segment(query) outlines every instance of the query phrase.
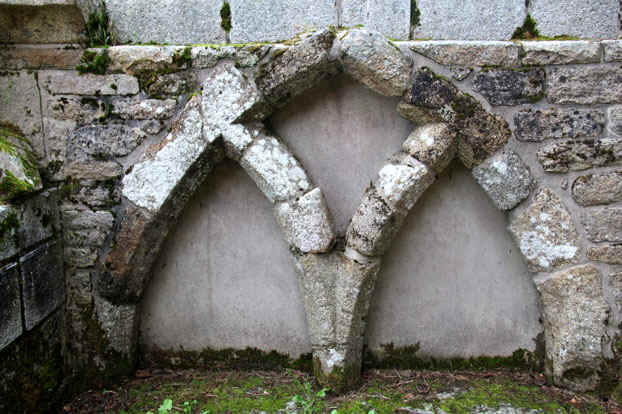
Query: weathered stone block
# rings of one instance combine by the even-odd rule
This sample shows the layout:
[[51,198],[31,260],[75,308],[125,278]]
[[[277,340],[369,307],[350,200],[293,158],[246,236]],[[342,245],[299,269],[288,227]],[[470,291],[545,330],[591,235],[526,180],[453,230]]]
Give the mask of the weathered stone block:
[[274,137],[264,135],[257,138],[245,152],[240,160],[240,164],[271,202],[291,200],[305,193],[311,189],[311,184],[304,171],[296,159],[280,141]]
[[47,191],[39,195],[30,198],[23,203],[19,215],[19,227],[17,234],[20,247],[22,250],[29,249],[33,246],[55,235],[60,229],[58,205],[59,205],[59,196],[57,192]]
[[522,141],[539,142],[548,139],[595,137],[600,136],[604,128],[606,122],[603,110],[588,108],[559,108],[537,109],[528,108],[519,110],[515,115],[514,120],[516,127],[515,132],[516,138]]
[[183,94],[189,93],[198,89],[196,82],[195,75],[193,72],[184,71],[182,72],[170,73],[157,76],[154,82],[149,84],[146,88],[145,92],[150,96],[167,96],[176,97]]
[[513,235],[524,257],[531,272],[548,271],[564,264],[577,263],[580,254],[580,250],[577,230],[570,214],[566,207],[558,197],[547,188],[543,188],[537,192],[532,202],[527,208],[511,218],[509,229]]
[[413,38],[450,39],[499,40],[509,40],[515,28],[521,26],[526,14],[524,2],[520,0],[470,0],[461,2],[458,8],[455,3],[449,1],[427,0],[417,0],[417,6],[421,13],[420,23],[415,29]]
[[113,304],[102,298],[95,296],[94,299],[96,317],[104,333],[110,348],[128,358],[132,353],[135,347],[134,336],[138,323],[140,314],[136,310],[137,304],[125,304],[119,305]]
[[615,105],[608,108],[608,131],[613,134],[619,137],[622,137],[622,105]]
[[114,216],[108,211],[93,211],[78,205],[64,204],[62,214],[64,229],[64,245],[70,247],[101,247],[111,231],[114,223]]
[[341,59],[344,71],[367,87],[380,94],[388,96],[401,96],[410,85],[412,63],[403,55],[399,49],[390,43],[388,39],[378,33],[355,29],[350,31],[340,40],[341,52]]
[[474,177],[486,192],[498,209],[505,210],[509,210],[513,208],[529,196],[533,182],[529,169],[515,152],[506,150],[491,157],[478,166],[474,168],[472,172]]
[[599,208],[586,209],[583,214],[583,222],[588,239],[594,242],[602,242],[606,241],[613,242],[622,242],[622,208],[618,207],[605,207]]
[[0,35],[0,43],[78,43],[83,40],[82,35],[84,28],[84,20],[79,10],[74,3],[56,1],[41,5],[35,4],[7,4],[0,4],[0,27],[4,27]]
[[175,124],[171,133],[160,143],[154,148],[153,153],[148,150],[148,158],[134,165],[132,171],[123,178],[123,195],[138,206],[154,211],[159,210],[173,190],[184,177],[187,171],[211,145],[210,138],[205,136],[203,126],[203,117],[199,109],[199,98],[193,98],[186,106],[182,114]]
[[602,139],[570,140],[549,143],[538,149],[537,156],[545,171],[550,172],[563,172],[584,170],[592,167],[619,164],[622,160],[622,141],[617,138],[606,138]]
[[119,41],[125,43],[133,42],[144,43],[150,42],[175,44],[210,43],[223,43],[225,39],[225,33],[221,26],[220,10],[223,2],[193,0],[182,2],[171,0],[140,0],[129,2],[122,0],[105,0],[106,9],[113,23],[114,33]]
[[438,173],[442,172],[449,164],[455,156],[457,148],[456,141],[456,133],[447,124],[441,123],[429,124],[417,128],[411,133],[402,146],[402,150],[414,157],[428,166]]
[[31,147],[28,141],[18,133],[0,126],[0,200],[8,200],[40,190],[43,185]]
[[108,105],[102,98],[94,97],[83,97],[68,95],[59,95],[55,96],[46,96],[46,115],[57,120],[63,120],[74,121],[79,125],[89,124],[107,117]]
[[335,35],[326,29],[318,33],[306,36],[297,44],[287,49],[279,49],[279,54],[265,66],[256,80],[260,90],[271,104],[277,107],[283,106],[292,98],[331,76],[335,75],[338,70],[336,64],[329,55]]
[[544,97],[544,91],[545,71],[540,68],[533,68],[525,71],[496,69],[485,70],[476,74],[474,80],[474,89],[481,94],[493,105],[515,105],[535,102]]
[[96,249],[92,248],[84,248],[64,247],[64,261],[68,266],[72,267],[81,268],[85,268],[94,266],[98,258],[98,254]]
[[[556,384],[567,386],[577,390],[593,389],[597,385],[603,349],[601,342],[606,333],[605,331],[609,308],[604,299],[601,284],[601,272],[592,265],[582,265],[558,272],[542,280],[535,280],[541,299],[546,347],[547,374],[552,377]],[[578,372],[582,375],[572,375]]]
[[0,307],[0,351],[21,335],[23,331],[22,324],[21,297],[20,298],[19,276],[18,269],[16,264],[9,264],[0,269],[0,303],[3,303]]
[[372,186],[366,190],[365,194],[361,203],[351,220],[346,232],[346,246],[357,251],[366,256],[380,256],[388,249],[393,238],[399,229],[406,214],[394,210],[385,202],[376,189]]
[[42,138],[41,119],[40,95],[34,75],[23,71],[19,72],[3,72],[0,76],[0,121],[9,123],[17,126],[22,133],[30,140],[37,157],[42,159],[45,155],[45,149]]
[[40,86],[44,88],[51,94],[90,95],[131,95],[139,93],[139,87],[137,79],[131,76],[122,74],[103,75],[85,74],[81,75],[75,71],[68,71],[50,70],[39,72],[39,78]]
[[523,51],[521,60],[523,65],[541,65],[564,64],[595,63],[600,63],[601,55],[599,42],[581,41],[527,41],[520,43]]
[[166,99],[162,100],[156,99],[147,99],[143,100],[132,98],[118,98],[111,101],[111,113],[118,116],[123,119],[136,119],[140,120],[149,119],[166,119],[172,117],[176,108],[176,101],[172,99]]
[[399,211],[406,215],[425,191],[434,181],[434,174],[423,164],[411,158],[409,165],[391,163],[384,166],[379,172],[377,181],[375,185],[378,195],[394,210]]
[[587,256],[589,260],[607,263],[612,264],[622,264],[622,245],[608,245],[604,246],[591,247],[587,249]]
[[587,38],[598,39],[616,38],[618,34],[618,25],[617,14],[620,6],[618,0],[597,0],[587,3],[580,0],[563,0],[552,2],[545,0],[534,0],[529,3],[529,12],[537,23],[537,27],[541,35],[551,37],[565,35]]
[[65,298],[64,279],[60,244],[55,241],[46,244],[20,258],[24,307],[25,329],[30,330],[62,304]]
[[362,25],[368,29],[382,34],[387,37],[395,39],[408,39],[410,34],[410,24],[411,4],[411,0],[383,0],[379,1],[363,0],[344,0],[341,5],[341,17],[340,26],[351,27]]
[[249,125],[234,124],[226,125],[220,128],[225,147],[225,152],[228,157],[235,160],[239,160],[245,150],[251,143],[254,139],[261,135],[266,135],[262,124],[258,123],[255,125],[247,124]]
[[20,226],[20,222],[18,217],[19,211],[9,205],[0,205],[0,260],[4,260],[17,254],[19,249],[18,247],[17,232]]
[[416,41],[408,43],[410,49],[431,59],[440,64],[447,65],[474,66],[494,66],[509,67],[518,66],[520,62],[519,57],[520,47],[513,42],[495,41],[466,41],[444,40],[442,41]]
[[604,50],[604,62],[611,62],[622,61],[622,40],[605,40],[601,42]]
[[55,68],[62,69],[73,69],[79,64],[83,51],[79,47],[69,48],[65,45],[8,45],[0,49],[0,67],[10,70],[33,69]]
[[130,127],[123,124],[108,124],[104,125],[91,125],[80,128],[72,132],[68,140],[67,157],[67,161],[70,163],[86,164],[93,160],[101,161],[105,161],[120,157],[126,156],[142,143],[147,136],[145,132],[138,127]]
[[112,183],[107,181],[87,180],[82,180],[77,188],[72,188],[71,192],[66,196],[73,202],[79,204],[84,204],[93,209],[100,209],[103,207],[111,207],[111,206],[120,204],[120,192],[118,187],[111,185]]
[[622,103],[622,67],[614,65],[584,65],[571,67],[561,66],[548,68],[547,79],[547,94],[550,102],[558,104],[597,104]]
[[124,72],[133,75],[143,71],[153,72],[162,71],[177,70],[181,69],[184,65],[180,60],[174,58],[180,56],[184,51],[184,46],[168,46],[130,45],[109,47],[107,51],[109,62],[107,70],[114,73],[119,72]]
[[315,188],[298,199],[293,201],[281,203],[276,206],[276,217],[288,243],[303,253],[321,253],[329,250],[335,238],[327,206],[325,201],[319,188]]
[[252,41],[276,41],[289,39],[300,33],[314,29],[321,29],[330,26],[338,26],[337,11],[333,0],[320,0],[312,2],[303,1],[271,0],[256,0],[252,2],[241,0],[231,0],[231,26],[230,37],[232,43],[244,43]]
[[591,174],[577,177],[572,186],[572,195],[577,204],[584,206],[590,206],[615,202],[622,201],[622,170],[608,172]]

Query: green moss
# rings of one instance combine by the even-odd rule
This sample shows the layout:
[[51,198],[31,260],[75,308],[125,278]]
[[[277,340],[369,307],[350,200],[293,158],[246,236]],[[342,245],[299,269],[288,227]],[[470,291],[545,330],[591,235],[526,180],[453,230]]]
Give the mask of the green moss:
[[444,359],[416,356],[420,349],[419,344],[402,347],[396,347],[391,343],[383,345],[383,357],[379,358],[369,351],[365,352],[363,363],[364,369],[376,368],[385,369],[391,368],[404,369],[456,370],[480,370],[499,369],[532,370],[537,371],[541,369],[542,363],[537,354],[523,349],[516,350],[512,355],[507,357],[497,356],[485,356],[466,358],[448,358]]
[[413,29],[420,24],[420,18],[421,14],[417,4],[416,0],[411,0],[410,19],[411,29]]
[[231,10],[229,2],[225,1],[222,6],[220,11],[221,21],[221,26],[225,32],[229,33],[232,27],[231,14]]
[[90,14],[86,24],[87,48],[109,46],[117,43],[115,38],[110,28],[110,20],[106,10],[105,3],[101,0],[97,11]]
[[101,75],[105,74],[110,61],[106,48],[98,52],[88,50],[84,51],[79,63],[76,67],[76,69],[80,74],[89,73],[97,74]]
[[538,30],[536,21],[528,13],[524,21],[522,26],[518,27],[514,32],[511,39],[533,39],[539,37],[540,35]]
[[189,45],[181,51],[176,51],[172,58],[173,63],[180,68],[190,68],[192,65],[191,53],[192,49]]

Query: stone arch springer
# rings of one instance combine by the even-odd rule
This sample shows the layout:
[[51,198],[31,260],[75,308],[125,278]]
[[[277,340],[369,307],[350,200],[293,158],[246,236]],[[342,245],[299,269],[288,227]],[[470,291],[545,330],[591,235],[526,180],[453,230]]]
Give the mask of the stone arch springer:
[[[577,264],[579,255],[576,230],[561,200],[547,188],[536,189],[527,165],[506,145],[512,133],[505,119],[486,110],[480,102],[428,68],[419,66],[382,35],[358,29],[338,34],[328,30],[306,35],[296,46],[275,50],[258,70],[248,73],[225,61],[214,67],[203,84],[201,93],[190,98],[166,139],[150,148],[122,179],[123,212],[113,235],[114,243],[99,262],[100,272],[95,284],[100,306],[116,310],[107,330],[123,340],[109,343],[133,359],[137,337],[138,320],[137,307],[163,241],[189,199],[217,163],[226,156],[238,162],[274,206],[277,221],[295,258],[313,350],[315,374],[320,381],[339,391],[352,386],[360,374],[364,324],[382,258],[411,208],[455,156],[461,160],[500,210],[514,210],[510,228],[531,272],[548,272],[559,266]],[[396,111],[417,125],[404,142],[400,151],[390,158],[366,192],[347,229],[344,251],[335,249],[335,235],[321,189],[313,185],[302,166],[284,144],[266,129],[262,121],[292,98],[325,79],[340,72],[345,73],[380,95],[402,97]],[[559,327],[545,324],[548,373],[561,383],[565,372],[579,362],[565,360],[562,349],[578,345],[559,338]],[[556,286],[578,278],[594,289],[601,277],[588,266],[578,266],[535,280],[541,295],[556,295]],[[532,217],[543,214],[557,219],[548,226]],[[532,204],[520,212],[514,208],[529,198]],[[598,304],[594,314],[606,313],[606,303]],[[564,311],[565,301],[557,300],[555,312]],[[584,356],[595,360],[594,354],[587,351]]]

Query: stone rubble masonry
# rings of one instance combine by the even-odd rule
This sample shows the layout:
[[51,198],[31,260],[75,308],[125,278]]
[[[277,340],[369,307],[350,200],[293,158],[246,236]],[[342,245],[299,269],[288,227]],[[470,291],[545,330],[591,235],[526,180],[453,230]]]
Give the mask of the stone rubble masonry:
[[240,159],[240,164],[268,199],[273,203],[283,201],[293,200],[310,190],[312,186],[304,170],[296,159],[278,138],[267,135],[262,135],[256,138]]
[[16,255],[19,251],[17,233],[20,230],[19,221],[15,221],[19,213],[19,208],[14,207],[6,204],[0,204],[0,226],[2,226],[3,231],[0,235],[0,260],[4,261],[5,260]]
[[526,65],[542,65],[600,63],[601,59],[601,52],[599,42],[587,41],[525,41],[521,42],[522,52],[521,64]]
[[61,251],[61,247],[59,241],[52,241],[41,246],[32,252],[20,258],[20,265],[22,277],[25,329],[30,330],[62,304],[65,299],[65,290]]
[[600,43],[603,45],[604,53],[604,62],[613,62],[622,61],[622,40],[605,40]]
[[320,29],[332,26],[338,26],[337,11],[333,0],[318,0],[311,2],[298,0],[294,1],[288,0],[256,0],[252,2],[241,0],[230,0],[231,12],[231,26],[230,37],[232,43],[244,43],[252,41],[277,41],[291,38],[300,33],[315,29]]
[[622,201],[622,170],[585,175],[577,177],[572,185],[572,196],[576,203],[582,206],[591,206],[603,204],[607,204]]
[[388,39],[377,33],[354,29],[349,31],[346,35],[339,40],[341,49],[341,61],[345,72],[370,89],[382,95],[389,96],[401,96],[410,85],[411,77],[411,62]]
[[538,191],[527,208],[515,214],[511,217],[509,229],[513,236],[527,263],[530,272],[549,271],[563,265],[578,263],[581,252],[577,230],[570,214],[566,207],[559,198],[549,188],[543,188]]
[[589,260],[607,263],[612,264],[622,264],[622,245],[606,245],[604,246],[590,247],[587,251],[587,256]]
[[22,322],[21,299],[17,264],[13,263],[0,268],[0,302],[3,306],[0,306],[0,351],[21,335],[23,331]]
[[277,204],[275,211],[277,220],[285,236],[286,241],[292,246],[302,253],[321,253],[326,252],[332,247],[335,237],[325,200],[319,188],[315,188],[296,200]]
[[537,157],[542,166],[545,171],[562,173],[570,171],[579,171],[594,167],[620,164],[618,163],[622,162],[622,141],[618,138],[605,138],[601,139],[566,140],[552,142],[541,147],[537,152]]
[[610,106],[608,110],[608,121],[609,119],[608,128],[608,132],[618,137],[622,138],[622,105],[617,105],[613,106]]
[[111,113],[125,120],[130,119],[144,120],[149,119],[156,119],[160,120],[169,118],[173,116],[177,104],[174,99],[146,99],[142,100],[134,98],[116,98],[111,101]]
[[586,209],[583,214],[583,223],[588,239],[594,242],[622,242],[622,207],[601,207],[597,208]]
[[526,70],[514,70],[494,69],[484,70],[476,74],[473,82],[474,90],[482,94],[493,106],[504,105],[515,105],[535,102],[541,99],[544,95],[545,70],[541,68],[533,68]]
[[447,124],[441,123],[434,123],[419,127],[412,131],[402,146],[402,150],[425,164],[436,172],[439,173],[443,171],[455,157],[457,149],[456,142],[456,133]]
[[521,48],[515,42],[493,41],[464,41],[442,40],[440,41],[415,41],[406,43],[413,52],[423,55],[441,65],[479,66],[490,66],[511,67],[518,66],[520,62],[519,56]]
[[[605,335],[609,309],[603,295],[600,270],[591,265],[579,265],[553,274],[542,280],[535,280],[541,299],[546,347],[546,360],[545,367],[547,375],[553,378],[554,382],[577,390],[590,390],[596,388],[598,381],[598,374],[602,360],[602,348],[601,341]],[[573,370],[579,369],[586,374],[580,376],[572,375]]]
[[114,222],[114,217],[111,212],[103,210],[95,211],[80,205],[65,203],[61,207],[64,229],[64,245],[67,247],[84,248],[95,248],[102,247],[106,239],[112,230]]
[[552,2],[545,0],[534,0],[529,3],[529,13],[537,23],[537,27],[541,35],[551,37],[564,35],[584,38],[605,39],[611,39],[618,37],[618,14],[620,7],[618,0],[595,0],[587,3],[580,0],[563,0]]
[[525,4],[523,0],[467,0],[460,3],[460,7],[456,7],[455,3],[449,1],[429,0],[417,0],[417,6],[421,14],[419,22],[414,31],[414,38],[437,39],[493,40],[509,40],[516,28],[522,25],[526,15]]
[[105,6],[113,26],[113,31],[119,41],[123,43],[146,43],[150,42],[178,44],[211,42],[216,43],[223,43],[225,39],[225,33],[221,26],[220,10],[222,5],[221,1],[210,1],[192,0],[181,2],[166,0],[136,0],[129,2],[122,0],[104,0]]
[[361,25],[367,29],[372,31],[381,33],[385,36],[394,39],[408,39],[410,34],[411,4],[411,0],[342,0],[340,27],[353,27]]
[[524,164],[519,155],[510,150],[506,150],[491,157],[478,166],[473,169],[472,173],[474,177],[491,199],[497,208],[504,210],[509,210],[513,208],[529,196],[533,182],[529,168]]
[[39,84],[51,94],[94,95],[133,95],[139,93],[139,85],[136,78],[125,74],[97,75],[93,74],[80,74],[75,71],[49,70],[39,71]]
[[336,35],[327,29],[308,35],[304,35],[300,42],[286,49],[280,49],[278,55],[261,67],[256,79],[257,86],[269,103],[277,108],[284,106],[293,97],[316,85],[320,82],[336,74],[338,70],[336,62],[330,55],[330,50]]
[[561,104],[613,104],[622,102],[622,66],[602,64],[603,65],[558,66],[548,67],[547,72],[547,95],[550,103]]
[[537,142],[541,142],[548,139],[573,138],[595,138],[600,136],[603,132],[606,121],[604,111],[598,109],[586,108],[546,108],[540,109],[527,108],[518,110],[514,117],[514,121],[516,128],[514,132],[518,140],[522,141]]

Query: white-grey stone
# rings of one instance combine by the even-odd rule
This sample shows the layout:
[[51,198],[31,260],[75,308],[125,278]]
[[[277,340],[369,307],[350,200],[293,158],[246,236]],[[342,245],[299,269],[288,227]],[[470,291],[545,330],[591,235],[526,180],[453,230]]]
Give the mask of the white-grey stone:
[[579,0],[562,0],[553,2],[546,0],[531,0],[529,4],[529,13],[536,22],[539,34],[552,37],[562,35],[576,36],[581,38],[602,39],[612,39],[618,36],[618,12],[620,6],[618,0],[597,0],[586,2]]
[[162,100],[156,99],[144,99],[144,100],[133,98],[118,98],[111,101],[111,113],[118,116],[123,119],[136,119],[140,120],[149,119],[166,119],[171,117],[174,113],[177,104],[174,99],[166,99]]
[[441,39],[504,40],[509,40],[515,29],[523,24],[526,13],[523,0],[467,0],[460,3],[458,8],[454,2],[434,0],[417,0],[417,6],[420,11],[420,23],[415,29],[413,38]]
[[615,105],[608,108],[608,132],[618,137],[622,137],[622,105]]
[[212,46],[208,45],[206,46],[196,46],[192,47],[191,54],[192,68],[199,69],[211,68],[217,65],[222,59],[233,58],[236,56],[237,51],[235,47],[229,46]]
[[599,208],[586,209],[583,214],[583,222],[588,239],[594,242],[602,242],[606,241],[613,242],[622,242],[622,207],[603,207]]
[[[106,49],[109,60],[107,70],[111,72],[124,72],[130,74],[134,74],[142,70],[156,71],[159,69],[174,69],[179,67],[174,61],[174,56],[183,53],[184,46],[165,46],[143,45],[124,45],[122,46],[114,46]],[[96,51],[99,49],[91,49]]]
[[519,141],[540,142],[548,139],[571,138],[596,137],[600,136],[604,129],[606,122],[604,111],[596,108],[530,108],[522,109],[515,113],[514,117],[515,129],[514,133]]
[[87,163],[93,160],[109,160],[115,157],[123,157],[129,154],[144,141],[147,135],[140,127],[130,127],[125,124],[92,124],[75,130],[69,135],[67,145],[67,161],[71,163]]
[[242,154],[252,141],[262,133],[263,129],[261,125],[253,125],[231,124],[223,126],[219,129],[224,142],[226,155],[230,158],[238,161]]
[[197,43],[220,43],[225,41],[225,34],[221,26],[220,10],[223,2],[214,0],[207,1],[195,0],[189,0],[182,2],[174,0],[135,0],[130,2],[123,0],[104,0],[106,8],[112,22],[113,32],[119,41],[125,43],[129,42],[146,43],[150,42],[178,44]]
[[521,41],[522,53],[521,61],[523,65],[539,65],[562,64],[595,63],[600,63],[601,55],[600,46],[599,42],[585,41]]
[[42,128],[40,100],[40,95],[35,78],[34,74],[23,71],[18,72],[3,72],[0,76],[0,121],[7,122],[18,127],[32,143],[36,155],[39,159],[45,156],[45,149],[42,137]]
[[137,327],[139,315],[136,310],[137,304],[118,305],[114,305],[96,295],[94,298],[95,311],[97,319],[106,336],[107,342],[111,349],[125,356],[131,355],[132,350],[135,346],[134,337],[134,332]]
[[600,43],[603,47],[604,53],[604,62],[611,62],[622,61],[622,40],[605,40]]
[[5,266],[0,269],[0,298],[2,298],[2,305],[0,308],[0,350],[1,350],[18,338],[23,333],[22,321],[21,300],[18,269],[17,265],[13,263]]
[[271,202],[291,200],[305,193],[311,189],[311,184],[304,171],[296,159],[289,151],[277,138],[266,135],[262,135],[254,140],[253,144],[246,150],[240,160],[240,164]]
[[341,53],[341,59],[345,72],[377,93],[388,96],[401,96],[410,85],[411,79],[411,69],[412,63],[403,55],[401,51],[386,38],[378,33],[355,29],[350,31],[340,39]]
[[243,0],[230,0],[232,27],[230,33],[231,43],[244,43],[252,41],[276,41],[289,39],[302,32],[317,29],[325,28],[329,26],[337,26],[337,11],[334,0],[317,0],[312,2],[297,0],[255,0],[251,2]]
[[[547,374],[552,376],[556,384],[567,386],[579,390],[593,389],[597,384],[603,350],[601,345],[605,332],[609,308],[604,299],[601,284],[601,272],[593,265],[580,265],[555,273],[542,279],[535,279],[536,286],[540,294],[543,313],[544,332],[546,345]],[[572,369],[579,370],[583,375],[572,375]]]
[[618,103],[622,102],[622,66],[602,64],[597,65],[559,66],[550,67],[547,72],[547,94],[550,103],[563,104],[599,104]]
[[194,163],[210,144],[209,138],[203,134],[203,118],[200,112],[198,100],[195,96],[187,105],[185,111],[174,130],[165,138],[158,152],[151,157],[134,165],[132,171],[123,178],[123,195],[138,206],[154,211],[158,211],[173,189],[184,176],[189,167]]
[[524,210],[512,217],[509,228],[515,239],[527,263],[529,270],[533,272],[550,270],[565,264],[577,263],[580,253],[580,249],[578,241],[578,234],[571,216],[567,209],[559,198],[547,188],[543,188],[536,193],[530,205]]
[[418,41],[408,42],[407,44],[411,50],[427,57],[440,64],[447,65],[476,66],[498,66],[507,67],[518,66],[520,62],[519,57],[520,48],[515,42],[499,41],[467,41],[445,40],[437,40],[435,41]]
[[85,74],[81,75],[75,71],[48,70],[39,72],[39,79],[40,85],[52,94],[95,95],[130,95],[139,93],[139,87],[137,79],[131,76],[122,74],[103,75]]
[[69,95],[57,95],[55,96],[47,95],[45,100],[47,101],[45,115],[49,116],[57,120],[62,120],[75,121],[78,125],[82,125],[92,123],[98,120],[106,118],[108,105],[102,98],[94,97],[84,97]]
[[506,150],[491,157],[472,170],[472,174],[498,208],[502,210],[509,210],[513,208],[529,196],[532,184],[532,178],[529,169],[515,152]]
[[408,39],[410,35],[410,24],[411,4],[411,0],[343,0],[341,4],[341,17],[340,26],[347,27],[353,27],[358,25],[362,25],[367,29],[381,33],[386,36],[395,39]]
[[434,174],[423,164],[413,159],[410,165],[394,164],[386,164],[380,171],[375,186],[379,195],[392,209],[407,212],[411,209],[420,197],[425,191],[434,181]]
[[320,253],[328,251],[332,245],[335,235],[332,229],[332,225],[327,207],[325,201],[319,188],[316,188],[296,200],[281,203],[276,206],[276,217],[279,224],[285,235],[287,242],[298,250],[303,253]]
[[417,128],[411,133],[402,146],[402,150],[424,163],[434,170],[439,173],[445,169],[455,156],[457,148],[455,131],[446,124],[442,123],[432,123]]

